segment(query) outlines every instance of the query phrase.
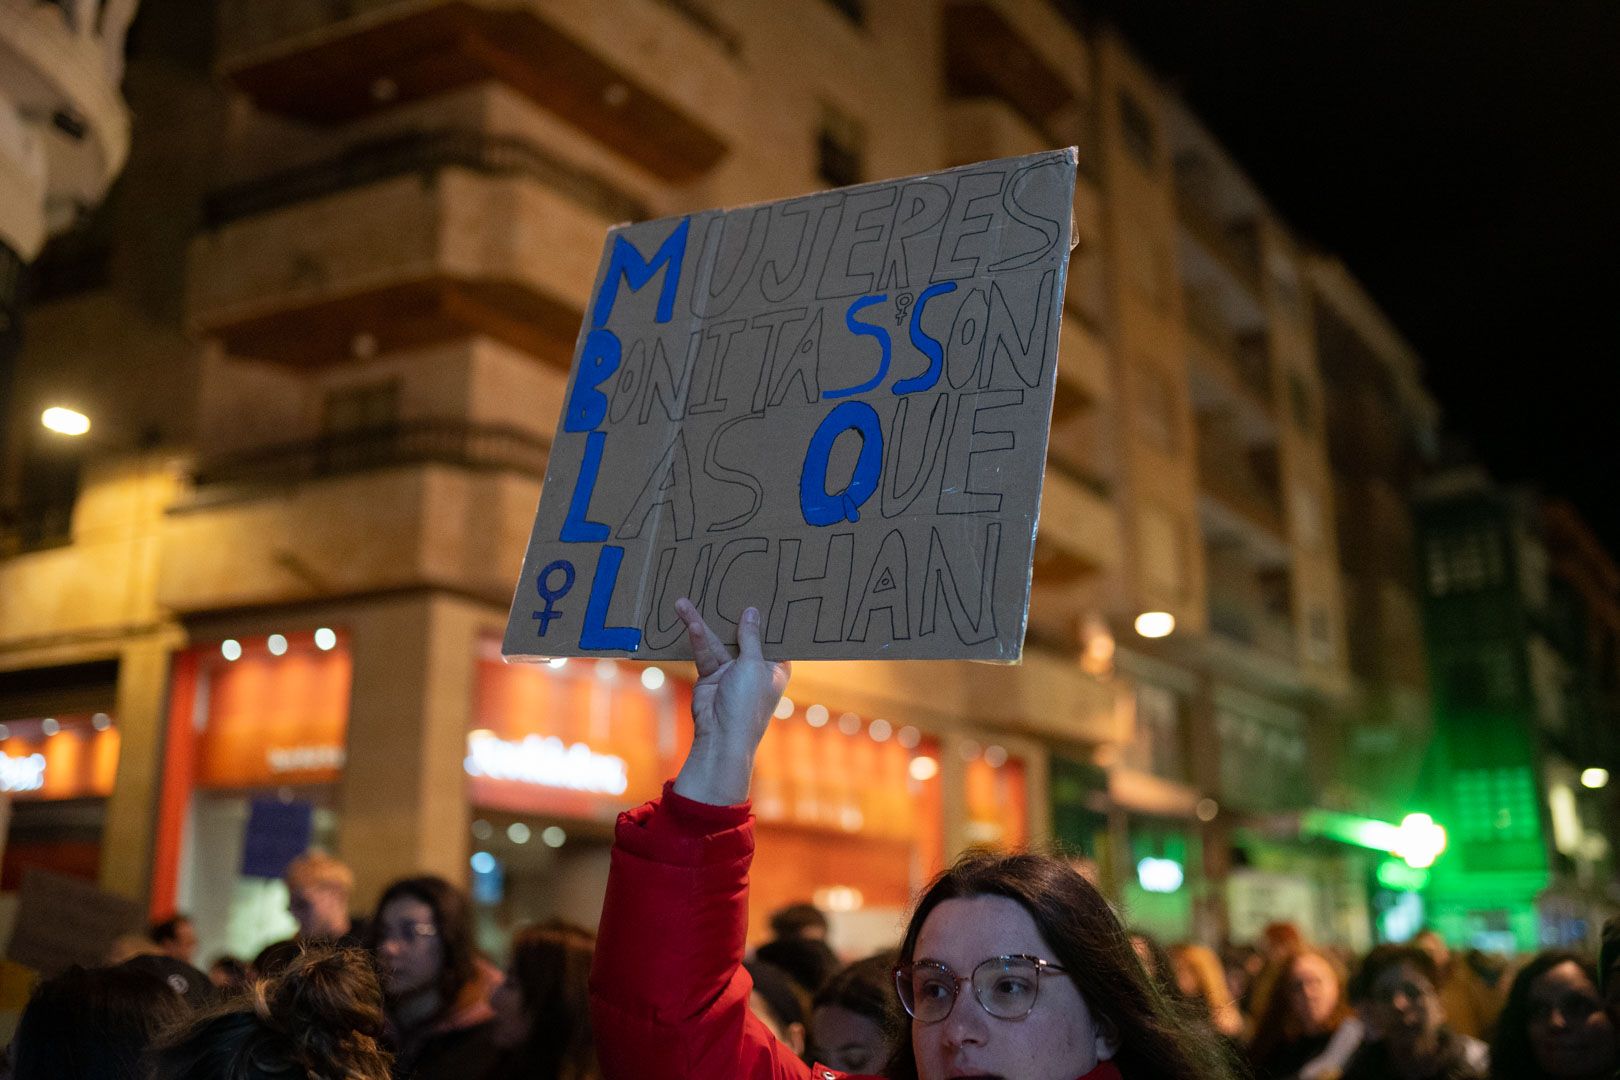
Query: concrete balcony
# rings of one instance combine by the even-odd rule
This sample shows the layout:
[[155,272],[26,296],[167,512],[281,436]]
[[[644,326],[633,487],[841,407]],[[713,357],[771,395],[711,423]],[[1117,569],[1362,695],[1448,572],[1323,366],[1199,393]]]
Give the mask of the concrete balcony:
[[947,0],[944,12],[944,27],[947,92],[954,97],[993,97],[1003,100],[1033,125],[1060,127],[1086,97],[1091,80],[1089,57],[1078,31],[1047,3],[1020,3],[1015,0]]
[[[117,0],[101,5],[40,3],[35,0],[0,0],[0,100],[8,101],[24,119],[21,129],[0,133],[0,203],[9,204],[0,214],[7,227],[3,239],[26,259],[33,259],[48,234],[76,220],[79,210],[98,204],[124,165],[129,150],[130,122],[120,91],[124,34],[136,4],[130,0]],[[9,203],[26,198],[32,201],[30,220]]]
[[1054,402],[1054,421],[1058,421],[1080,409],[1106,404],[1113,401],[1113,391],[1107,347],[1095,331],[1078,318],[1067,318],[1062,323]]
[[518,140],[432,136],[358,148],[331,162],[300,168],[219,193],[210,205],[211,228],[193,241],[188,316],[198,332],[220,338],[229,353],[309,368],[343,362],[363,339],[369,351],[389,351],[475,334],[488,335],[566,368],[594,278],[606,228],[633,204],[583,177],[568,185],[539,164],[544,155]]
[[1051,149],[1051,141],[1032,125],[1007,101],[997,96],[952,99],[946,104],[947,166],[961,165],[999,158],[1023,155]]
[[1222,316],[1218,303],[1205,293],[1188,288],[1184,294],[1185,321],[1188,332],[1190,354],[1196,369],[1213,375],[1224,387],[1223,396],[1230,396],[1246,407],[1263,413],[1269,423],[1275,419],[1276,407],[1272,382],[1272,363],[1264,336],[1253,333],[1240,335]]
[[1082,671],[1076,659],[1027,647],[1020,666],[978,665],[965,685],[969,714],[978,720],[1009,730],[1024,731],[1082,743],[1117,743],[1128,735],[1115,711],[1112,688]]
[[1200,246],[1234,280],[1244,287],[1255,302],[1259,304],[1262,293],[1261,255],[1256,224],[1251,221],[1225,222],[1199,200],[1182,194],[1177,207],[1178,217],[1184,233]]
[[1034,562],[1034,577],[1044,585],[1078,581],[1088,575],[1107,573],[1121,564],[1122,548],[1119,513],[1108,497],[1106,484],[1055,461],[1049,461],[1045,474]]
[[723,28],[676,5],[644,0],[362,0],[336,5],[319,0],[228,0],[221,13],[221,65],[227,77],[265,109],[319,123],[338,123],[383,108],[482,81],[502,82],[642,167],[673,183],[689,182],[713,168],[727,154],[729,133],[742,129],[748,97],[736,41]]
[[157,583],[158,604],[179,613],[305,601],[324,597],[419,587],[440,587],[508,603],[531,525],[547,455],[546,445],[519,431],[440,422],[277,447],[200,464],[191,496],[170,508]]

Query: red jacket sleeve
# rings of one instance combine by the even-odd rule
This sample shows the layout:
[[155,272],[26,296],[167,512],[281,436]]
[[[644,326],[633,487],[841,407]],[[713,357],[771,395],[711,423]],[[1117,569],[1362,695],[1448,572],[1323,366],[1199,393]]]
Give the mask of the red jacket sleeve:
[[810,1080],[811,1071],[748,1010],[752,983],[741,966],[746,940],[748,870],[753,852],[753,827],[748,805],[716,807],[684,799],[666,785],[662,798],[622,814],[618,821],[591,980],[592,1018],[599,1059],[606,1080],[711,1080]]

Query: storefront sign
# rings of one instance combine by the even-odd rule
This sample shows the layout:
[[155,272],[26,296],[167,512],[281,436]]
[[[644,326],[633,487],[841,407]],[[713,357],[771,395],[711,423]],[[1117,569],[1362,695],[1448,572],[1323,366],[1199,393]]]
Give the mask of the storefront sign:
[[1076,153],[1070,148],[749,207],[619,227],[608,237],[504,642],[511,657],[618,655],[645,659],[685,657],[688,649],[672,602],[688,594],[722,635],[731,635],[744,604],[760,606],[769,653],[800,658],[1016,660],[1022,650],[1070,242]]
[[514,781],[539,786],[616,796],[623,795],[629,786],[625,759],[609,754],[599,754],[580,741],[566,746],[560,738],[530,735],[516,742],[499,738],[487,731],[473,731],[468,735],[468,753],[463,766],[469,776]]
[[208,644],[193,651],[201,682],[198,695],[196,785],[205,790],[329,783],[339,780],[345,761],[352,664],[346,637],[327,629],[324,647],[313,630],[292,630],[268,637],[232,639],[230,649]]
[[45,783],[46,759],[44,755],[36,752],[23,757],[14,756],[10,754],[0,754],[0,791],[11,793],[34,791],[41,789]]
[[317,770],[340,770],[346,762],[346,749],[339,745],[317,745],[313,746],[273,747],[266,751],[267,762],[272,773],[279,774]]
[[105,713],[90,714],[60,714],[49,718],[12,719],[3,725],[5,737],[0,742],[0,792],[7,793],[22,802],[105,797],[111,793],[117,768],[120,744],[120,732]]
[[645,680],[646,669],[612,660],[571,660],[550,665],[507,664],[500,656],[500,641],[492,636],[480,642],[476,668],[476,689],[464,752],[469,798],[474,806],[515,814],[611,821],[623,809],[656,796],[665,780],[678,768],[680,752],[690,743],[689,690],[677,680]]

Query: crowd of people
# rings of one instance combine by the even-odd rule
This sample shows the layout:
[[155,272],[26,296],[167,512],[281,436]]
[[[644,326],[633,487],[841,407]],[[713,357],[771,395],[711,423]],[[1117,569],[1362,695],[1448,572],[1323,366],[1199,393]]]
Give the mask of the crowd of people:
[[1277,922],[1251,947],[1164,946],[1127,924],[1071,861],[1032,853],[969,853],[924,890],[896,947],[849,963],[830,948],[826,916],[806,903],[773,914],[772,940],[747,953],[747,881],[754,843],[748,796],[755,751],[788,680],[789,665],[762,658],[757,611],[744,612],[735,654],[685,601],[679,603],[700,677],[693,690],[694,742],[681,770],[659,798],[620,817],[598,932],[554,921],[516,932],[504,971],[476,948],[470,900],[460,887],[434,876],[405,877],[386,888],[369,918],[351,917],[354,877],[338,859],[312,852],[289,867],[286,886],[298,933],[246,962],[217,958],[206,975],[192,965],[198,936],[183,915],[163,921],[140,939],[121,939],[102,967],[75,967],[38,983],[21,1018],[2,1074],[16,1080],[690,1080],[839,1080],[840,1076],[909,1080],[1217,1080],[1252,1076],[1257,1080],[1613,1080],[1620,1071],[1620,922],[1606,928],[1601,956],[1547,950],[1512,969],[1479,953],[1454,954],[1433,931],[1353,957]]

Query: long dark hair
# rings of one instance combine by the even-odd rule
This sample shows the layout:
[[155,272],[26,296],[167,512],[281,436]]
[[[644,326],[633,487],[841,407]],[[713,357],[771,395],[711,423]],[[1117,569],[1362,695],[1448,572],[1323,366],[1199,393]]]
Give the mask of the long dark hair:
[[1529,1034],[1530,998],[1535,982],[1550,971],[1566,963],[1574,963],[1590,982],[1601,1003],[1601,992],[1597,969],[1591,959],[1581,953],[1564,950],[1552,950],[1539,953],[1519,971],[1512,983],[1502,1011],[1499,1016],[1490,1048],[1490,1077],[1530,1080],[1544,1075],[1536,1062]]
[[1290,984],[1297,964],[1308,956],[1318,957],[1327,965],[1337,987],[1338,1000],[1327,1022],[1327,1030],[1334,1031],[1354,1013],[1350,1006],[1347,971],[1337,958],[1322,950],[1307,946],[1300,946],[1292,949],[1277,961],[1277,977],[1262,1014],[1257,1020],[1248,1051],[1250,1061],[1257,1066],[1265,1064],[1281,1047],[1313,1034],[1295,1013]]
[[398,880],[390,885],[378,901],[367,935],[367,947],[375,956],[380,942],[383,910],[394,900],[404,898],[418,901],[430,908],[441,949],[441,966],[436,984],[441,1014],[450,1011],[463,991],[476,978],[478,955],[475,943],[470,903],[463,891],[440,877],[425,875]]
[[167,1080],[298,1080],[311,1076],[340,1076],[348,1080],[389,1080],[390,1057],[380,1046],[384,1020],[381,989],[369,956],[356,949],[313,948],[292,959],[278,975],[255,981],[242,995],[199,1016],[164,1042],[156,1057],[157,1074]]
[[37,985],[21,1016],[13,1042],[12,1074],[19,1080],[121,1080],[139,1075],[148,1046],[169,1026],[183,1021],[191,1012],[181,995],[155,973],[121,967],[94,969],[74,967]]
[[[1001,896],[1019,903],[1029,914],[1082,995],[1094,1017],[1117,1033],[1119,1047],[1113,1060],[1125,1077],[1135,1080],[1220,1080],[1234,1075],[1230,1057],[1206,1026],[1198,1023],[1185,1008],[1170,1001],[1144,969],[1123,927],[1099,891],[1061,860],[1031,853],[1005,855],[976,852],[967,854],[931,884],[914,910],[900,949],[900,964],[911,963],[922,926],[931,912],[946,900],[988,896]],[[885,1074],[894,1080],[918,1080],[909,1022]]]
[[588,983],[595,943],[594,935],[579,926],[553,920],[518,931],[513,940],[510,973],[520,994],[523,1011],[531,1023],[523,1046],[509,1053],[496,1075],[516,1080],[595,1080],[599,1075],[590,1020]]

